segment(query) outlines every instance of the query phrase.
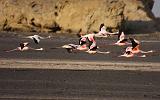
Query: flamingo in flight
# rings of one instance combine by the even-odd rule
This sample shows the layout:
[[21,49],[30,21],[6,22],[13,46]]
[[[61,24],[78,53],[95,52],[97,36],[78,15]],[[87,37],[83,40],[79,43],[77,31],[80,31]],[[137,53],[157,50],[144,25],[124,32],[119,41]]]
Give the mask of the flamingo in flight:
[[25,43],[21,43],[18,45],[20,46],[14,49],[8,50],[6,52],[18,51],[22,51],[33,50],[41,51],[45,49],[41,48],[38,49],[32,48],[28,46],[29,44],[29,42],[23,42]]
[[77,50],[88,50],[87,43],[87,37],[85,36],[83,36],[82,29],[80,29],[77,35],[79,38],[79,47],[78,45]]
[[30,38],[31,39],[37,44],[39,44],[40,40],[43,39],[50,38],[50,36],[46,37],[47,38],[43,37],[42,37],[38,35],[31,35],[33,36],[28,36],[25,38]]
[[59,48],[66,49],[69,53],[73,53],[72,52],[77,50],[82,51],[88,50],[87,43],[87,36],[83,36],[82,29],[80,29],[77,35],[79,37],[79,41],[78,45],[74,44],[67,44],[59,47],[51,48],[52,49],[61,49]]
[[95,33],[95,37],[108,37],[110,35],[114,35],[119,34],[117,32],[113,33],[109,32],[106,31],[106,27],[105,27],[104,23],[102,23],[99,28],[99,31],[96,35]]
[[[84,51],[91,54],[98,53],[104,53],[104,52],[97,51],[98,46],[97,45],[95,39],[95,35],[91,33],[92,34],[89,34],[83,35],[79,33],[78,36],[80,37],[79,41],[79,45],[71,44],[64,45],[60,47],[52,48],[50,49],[63,48],[68,49],[66,50],[70,53],[76,50],[83,51]],[[87,45],[87,39],[89,41],[89,45]],[[110,52],[105,52],[105,53],[109,53]]]
[[140,42],[133,38],[129,38],[132,44],[132,47],[130,47],[130,46],[126,48],[125,52],[122,56],[121,54],[120,57],[135,57],[133,56],[142,57],[146,57],[146,55],[143,55],[139,56],[135,54],[141,53],[145,54],[148,53],[152,53],[153,51],[152,50],[148,51],[146,51],[140,50]]
[[71,44],[66,44],[68,45],[64,45],[60,48],[64,48],[70,53],[77,49],[79,45]]
[[67,44],[60,47],[50,48],[53,49],[58,49],[63,48],[61,49],[66,49],[68,53],[72,53],[73,51],[80,50],[88,50],[88,48],[86,44],[87,43],[86,40],[87,42],[87,37],[82,37],[82,29],[80,29],[77,35],[79,38],[79,44],[78,45],[74,44]]
[[[89,53],[97,53],[97,50],[96,49],[98,48],[96,44],[95,38],[95,34],[91,33],[92,34],[85,34],[85,36],[82,32],[82,30],[81,28],[77,35],[79,38],[79,44],[78,45],[74,44],[70,44],[64,45],[60,47],[52,48],[51,49],[63,48],[68,49],[66,50],[70,53],[77,50],[81,51],[85,51]],[[89,42],[89,48],[87,44],[87,43],[87,39]]]
[[124,32],[119,32],[118,37],[118,41],[114,44],[120,46],[128,45],[130,43],[126,42],[129,40],[125,38],[125,36]]
[[78,51],[76,50],[83,51],[88,50],[88,48],[86,44],[81,45],[71,44],[67,44],[59,47],[51,48],[52,49],[66,49],[68,53],[72,53],[74,51]]
[[132,53],[136,54],[137,53],[152,53],[153,51],[152,50],[148,51],[146,51],[140,50],[140,42],[137,40],[133,38],[129,38],[132,44],[132,47],[129,47],[127,48],[132,50]]
[[134,52],[133,54],[131,50],[127,50],[127,52],[126,50],[124,54],[119,56],[120,57],[128,57],[126,58],[135,57],[146,57],[146,55],[141,55],[139,56],[134,54]]
[[89,48],[86,52],[90,54],[94,54],[98,53],[103,54],[109,54],[110,52],[109,51],[105,52],[99,51],[98,48],[99,48],[96,43],[97,42],[90,42],[89,44]]

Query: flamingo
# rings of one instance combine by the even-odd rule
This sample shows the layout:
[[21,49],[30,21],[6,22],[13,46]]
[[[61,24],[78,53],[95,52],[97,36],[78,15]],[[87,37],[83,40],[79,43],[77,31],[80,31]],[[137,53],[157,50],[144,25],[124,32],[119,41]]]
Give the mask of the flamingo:
[[97,50],[99,48],[96,43],[97,42],[90,42],[89,44],[89,48],[86,52],[90,54],[94,54],[98,53],[103,54],[109,54],[110,52],[109,51],[105,52],[104,52]]
[[75,51],[77,47],[78,49],[78,45],[72,44],[66,44],[68,45],[63,45],[62,48],[65,48],[69,53],[73,52],[74,49]]
[[80,37],[85,38],[87,38],[89,42],[89,48],[86,52],[90,54],[100,53],[107,54],[111,52],[107,51],[109,52],[102,52],[96,49],[100,48],[98,47],[95,39],[95,34],[93,33],[89,33],[91,34],[87,34]]
[[29,42],[23,42],[25,43],[21,43],[18,45],[20,46],[14,49],[8,50],[6,52],[19,51],[24,51],[31,50],[35,50],[39,51],[44,50],[43,48],[39,48],[39,49],[32,48],[28,46],[29,44]]
[[114,44],[120,46],[128,45],[130,43],[126,42],[129,40],[125,38],[125,36],[124,32],[119,32],[118,37],[118,41]]
[[140,50],[140,42],[138,40],[131,38],[129,38],[132,44],[132,47],[128,47],[127,49],[131,49],[131,52],[135,54],[138,53],[152,53],[153,51],[152,50],[148,51],[146,51]]
[[83,36],[82,29],[80,29],[77,35],[79,38],[79,44],[78,45],[74,44],[67,44],[59,47],[51,48],[52,49],[61,49],[59,48],[65,49],[70,53],[71,53],[76,50],[82,51],[87,50],[88,50],[87,44],[85,43],[87,43],[87,39],[88,37],[87,36]]
[[87,38],[83,37],[82,36],[79,40],[79,47],[78,45],[77,50],[88,50],[87,43]]
[[117,33],[118,32],[113,33],[109,32],[106,31],[106,27],[105,27],[104,23],[102,23],[99,28],[99,31],[96,35],[95,33],[95,37],[108,37],[110,35],[116,35]]
[[42,37],[38,35],[34,35],[32,36],[27,36],[26,38],[34,39],[32,40],[37,44],[39,44],[40,40],[41,39],[52,38],[49,36],[45,38],[46,37]]
[[87,43],[87,37],[80,37],[79,42],[79,47],[78,45],[77,50],[88,50]]
[[97,49],[99,48],[96,44],[96,42],[93,42],[89,41],[89,50],[85,52],[91,53],[89,54],[93,54],[97,53]]
[[81,45],[71,44],[67,44],[59,47],[51,48],[52,49],[66,49],[68,53],[72,53],[72,52],[77,50],[81,51],[88,50],[88,48],[86,44]]
[[131,46],[127,47],[124,54],[119,56],[120,57],[135,57],[133,56],[142,57],[146,57],[146,55],[143,55],[139,56],[135,54],[141,53],[145,54],[143,53],[147,54],[145,53],[152,53],[153,51],[152,50],[148,51],[146,51],[140,50],[140,42],[138,40],[131,38],[129,38],[132,44],[132,48]]
[[135,57],[146,57],[146,55],[142,55],[140,56],[136,55],[129,50],[127,51],[122,55],[118,56],[121,57],[128,57],[126,58]]

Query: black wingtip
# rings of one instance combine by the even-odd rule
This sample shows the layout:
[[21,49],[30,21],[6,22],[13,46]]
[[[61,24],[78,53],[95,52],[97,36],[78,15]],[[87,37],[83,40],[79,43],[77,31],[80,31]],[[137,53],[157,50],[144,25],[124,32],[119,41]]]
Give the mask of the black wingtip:
[[129,40],[132,42],[134,42],[134,39],[130,37],[129,36]]
[[99,31],[101,31],[101,29],[104,25],[104,23],[102,23],[99,28]]
[[24,43],[21,43],[19,44],[22,50],[24,47]]
[[130,40],[132,44],[133,49],[134,48],[138,45],[140,44],[136,43],[134,39],[129,37]]
[[38,44],[38,42],[34,37],[33,39],[36,44]]

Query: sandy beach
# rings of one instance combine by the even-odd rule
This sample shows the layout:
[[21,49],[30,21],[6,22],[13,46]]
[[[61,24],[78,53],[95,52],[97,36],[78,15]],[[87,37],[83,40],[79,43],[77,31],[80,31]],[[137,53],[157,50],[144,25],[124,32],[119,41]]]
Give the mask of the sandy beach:
[[30,69],[56,69],[73,70],[125,70],[142,71],[160,71],[160,63],[156,63],[138,62],[105,62],[99,61],[101,62],[85,61],[71,61],[63,60],[65,61],[49,60],[17,60],[13,59],[11,60],[0,60],[0,68],[7,68]]

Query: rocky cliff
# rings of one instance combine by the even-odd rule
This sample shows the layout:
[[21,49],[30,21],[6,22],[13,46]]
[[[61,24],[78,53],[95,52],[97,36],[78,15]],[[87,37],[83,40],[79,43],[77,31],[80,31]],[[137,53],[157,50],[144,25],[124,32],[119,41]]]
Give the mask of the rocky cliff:
[[121,28],[128,32],[144,32],[155,31],[154,24],[155,26],[154,18],[153,13],[152,15],[151,9],[153,5],[153,0],[1,0],[0,3],[0,30],[11,31],[23,31],[50,32],[55,32],[59,31],[64,32],[75,32],[79,30],[81,28],[85,31],[98,31],[100,23],[104,23],[107,27],[107,28],[113,30],[113,31],[118,29]]

